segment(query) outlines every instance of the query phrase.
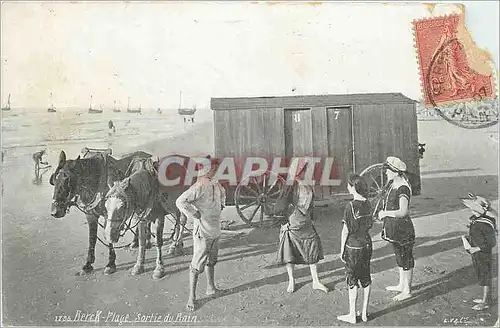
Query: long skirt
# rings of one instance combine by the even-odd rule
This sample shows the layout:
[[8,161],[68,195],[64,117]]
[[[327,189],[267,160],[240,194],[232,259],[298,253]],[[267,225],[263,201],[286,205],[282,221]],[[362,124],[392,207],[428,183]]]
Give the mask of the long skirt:
[[321,241],[319,236],[316,231],[312,222],[309,226],[298,229],[290,229],[289,223],[281,227],[280,234],[280,240],[277,258],[278,264],[315,264],[324,258]]

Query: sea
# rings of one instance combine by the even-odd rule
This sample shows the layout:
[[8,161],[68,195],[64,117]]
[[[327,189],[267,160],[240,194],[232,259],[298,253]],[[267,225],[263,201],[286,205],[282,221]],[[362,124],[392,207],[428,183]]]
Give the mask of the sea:
[[[179,115],[176,110],[164,110],[160,114],[154,109],[143,109],[141,113],[114,112],[110,110],[105,110],[101,113],[90,113],[85,109],[59,109],[54,113],[49,112],[45,109],[13,108],[11,111],[1,111],[1,123],[2,164],[7,167],[16,164],[20,158],[27,158],[32,161],[31,154],[45,148],[50,162],[57,159],[61,149],[68,153],[68,158],[73,158],[85,147],[104,149],[111,148],[116,155],[126,153],[130,150],[152,141],[164,139],[185,133],[197,125],[212,120],[212,113],[210,109],[198,109],[194,116],[194,122],[185,122],[186,116]],[[109,134],[108,123],[111,119],[117,130],[113,133]]]

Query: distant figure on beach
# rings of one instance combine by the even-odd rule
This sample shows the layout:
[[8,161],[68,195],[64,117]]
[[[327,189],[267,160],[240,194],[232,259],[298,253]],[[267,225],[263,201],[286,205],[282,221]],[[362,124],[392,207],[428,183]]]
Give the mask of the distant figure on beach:
[[418,147],[419,157],[421,159],[423,159],[424,152],[426,151],[425,148],[426,143],[425,145],[425,143],[421,144],[423,143],[418,143]]
[[[42,176],[45,171],[51,167],[48,163],[47,161],[43,161],[43,156],[46,155],[46,150],[44,149],[33,154],[32,157],[35,162],[35,176],[34,183],[39,184],[41,181]],[[40,170],[46,170],[41,174],[40,175]],[[42,167],[40,167],[40,164],[45,165]]]
[[110,136],[116,132],[116,126],[115,128],[114,124],[112,120],[109,120],[108,125],[108,135]]
[[46,151],[44,148],[43,150],[33,153],[32,157],[35,162],[35,170],[38,170],[40,166],[40,164],[47,165],[48,165],[48,162],[44,161],[46,162],[43,161],[43,157],[46,153]]

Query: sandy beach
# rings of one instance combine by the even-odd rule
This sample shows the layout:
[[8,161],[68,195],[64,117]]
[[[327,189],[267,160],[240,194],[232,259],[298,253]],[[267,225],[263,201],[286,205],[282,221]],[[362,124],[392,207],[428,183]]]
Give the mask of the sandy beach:
[[[154,248],[146,252],[146,274],[131,277],[129,270],[135,262],[136,252],[125,250],[117,250],[118,271],[109,277],[102,273],[107,260],[107,248],[97,243],[95,272],[87,276],[75,276],[84,263],[87,250],[87,227],[85,217],[74,208],[62,221],[51,218],[50,210],[53,188],[48,183],[48,173],[40,186],[32,184],[32,160],[27,156],[6,158],[8,165],[3,166],[2,229],[3,293],[2,297],[4,325],[77,325],[55,321],[58,316],[76,317],[78,313],[94,313],[101,311],[108,322],[101,318],[97,325],[119,325],[111,318],[145,319],[124,325],[165,325],[165,318],[171,318],[170,325],[185,324],[174,320],[191,315],[183,310],[187,300],[188,272],[192,249],[189,238],[185,239],[187,255],[180,257],[164,256],[167,275],[156,282],[151,278],[156,252]],[[396,282],[397,270],[392,248],[380,238],[380,226],[373,227],[372,296],[369,308],[370,320],[366,325],[386,326],[397,325],[427,326],[450,325],[451,320],[467,321],[471,325],[492,325],[498,318],[497,306],[482,312],[472,310],[472,299],[481,296],[481,288],[477,286],[470,257],[462,248],[460,236],[466,233],[469,213],[459,201],[471,191],[493,200],[494,207],[498,208],[498,127],[479,130],[466,130],[438,120],[419,122],[419,141],[426,144],[426,151],[421,162],[422,194],[412,199],[411,212],[417,235],[415,254],[414,297],[398,304],[391,301],[392,293],[385,291],[385,286]],[[342,208],[334,204],[317,210],[319,218],[316,223],[324,248],[325,258],[319,266],[320,279],[332,290],[327,294],[312,290],[308,267],[299,267],[296,273],[298,288],[294,294],[286,294],[287,278],[284,268],[274,264],[278,238],[278,228],[246,228],[241,224],[234,208],[229,206],[223,213],[223,220],[235,220],[244,233],[239,236],[223,235],[216,273],[216,283],[224,292],[213,297],[204,297],[205,279],[200,279],[198,290],[200,308],[194,313],[197,325],[343,325],[335,317],[348,311],[347,287],[344,280],[344,269],[339,257]],[[213,124],[207,120],[176,136],[132,147],[117,143],[113,153],[117,156],[136,150],[143,150],[160,156],[169,153],[195,155],[213,153]],[[67,150],[68,158],[75,158],[85,142],[72,144]],[[60,149],[51,149],[48,160],[55,166]],[[498,283],[495,270],[494,286]],[[499,294],[495,286],[493,295]],[[498,260],[495,252],[495,269]]]

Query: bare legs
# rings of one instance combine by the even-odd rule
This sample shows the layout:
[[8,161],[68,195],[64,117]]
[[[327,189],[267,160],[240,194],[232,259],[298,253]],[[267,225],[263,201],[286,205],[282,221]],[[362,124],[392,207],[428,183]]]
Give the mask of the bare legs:
[[186,306],[186,310],[190,311],[194,311],[195,310],[196,292],[196,288],[198,280],[199,273],[192,269],[190,269],[189,278],[189,298]]
[[328,293],[328,291],[327,287],[322,284],[319,280],[317,270],[317,265],[315,264],[310,264],[310,270],[313,282],[313,286],[312,284],[313,289],[321,290],[322,291],[326,293]]
[[481,299],[474,299],[473,301],[479,304],[477,304],[472,308],[475,310],[481,310],[485,309],[489,307],[490,299],[490,287],[488,286],[483,286],[483,298]]
[[287,292],[292,293],[294,292],[295,285],[295,281],[293,276],[294,264],[288,263],[286,265],[286,269],[288,274],[289,282],[287,289]]
[[[194,311],[196,309],[195,304],[196,306],[196,289],[199,276],[199,273],[195,270],[191,268],[189,275],[189,297],[188,301],[186,305],[186,310],[190,311]],[[219,290],[215,286],[214,280],[215,272],[215,266],[207,266],[205,267],[207,282],[207,286],[206,295],[211,296],[215,294]]]
[[[328,290],[327,287],[322,284],[319,280],[317,270],[317,265],[315,264],[310,264],[310,270],[313,283],[312,287],[315,289],[323,291],[327,294]],[[289,280],[289,283],[287,288],[287,292],[292,293],[294,292],[295,288],[295,281],[293,276],[294,264],[288,263],[287,262],[286,267],[286,268]]]
[[391,291],[398,291],[401,293],[392,298],[394,299],[393,300],[399,301],[404,300],[410,297],[411,297],[411,288],[413,272],[413,269],[405,270],[402,269],[404,268],[399,267],[399,284],[395,286],[390,286],[386,287],[386,290]]
[[401,292],[403,288],[403,268],[399,267],[399,281],[398,285],[392,286],[388,286],[387,285],[386,290],[391,291],[397,291]]
[[207,284],[206,295],[210,296],[215,294],[218,291],[216,287],[214,282],[215,268],[214,266],[206,266],[206,272]]
[[367,309],[370,296],[371,289],[371,285],[368,285],[368,286],[364,288],[363,309],[362,307],[362,321],[367,323],[368,317]]
[[[356,304],[358,287],[355,286],[349,289],[349,313],[347,314],[338,316],[337,319],[343,321],[348,322],[352,324],[356,324]],[[371,285],[366,286],[368,287],[363,288],[363,300],[362,317],[362,321],[365,322],[368,320],[367,308],[369,300],[371,289]]]

